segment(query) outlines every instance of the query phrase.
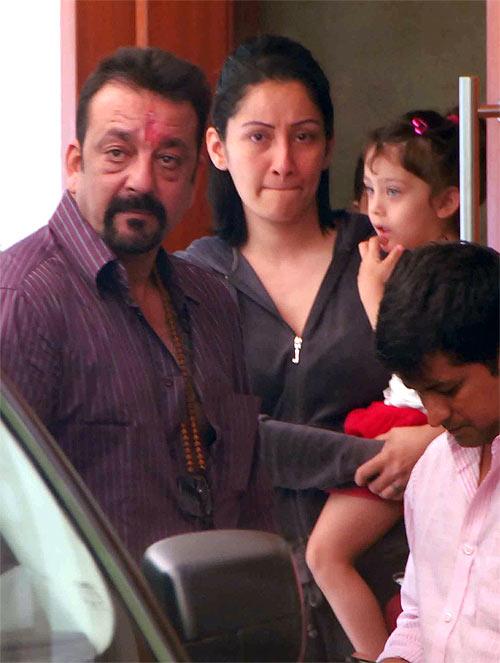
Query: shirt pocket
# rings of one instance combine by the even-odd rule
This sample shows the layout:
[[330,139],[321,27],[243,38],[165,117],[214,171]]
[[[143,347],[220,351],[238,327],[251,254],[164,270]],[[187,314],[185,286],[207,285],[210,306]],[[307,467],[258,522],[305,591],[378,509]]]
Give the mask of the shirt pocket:
[[241,494],[247,487],[252,467],[257,451],[258,416],[260,408],[260,399],[252,395],[228,391],[226,386],[214,381],[211,386],[210,396],[205,399],[204,404],[207,416],[216,432],[216,438],[211,451],[211,459],[216,472],[221,489],[235,491]]
[[73,422],[54,431],[54,436],[79,473],[80,472],[87,483],[98,484],[103,481],[103,490],[110,477],[116,477],[118,473],[132,473],[131,455],[134,451],[133,437],[131,427],[125,423]]
[[483,578],[478,594],[478,600],[476,608],[476,625],[483,631],[490,631],[496,634],[500,633],[500,586],[497,579],[486,583]]
[[491,630],[496,633],[500,632],[500,527],[495,523],[487,528],[489,532],[487,539],[482,545],[483,549],[477,561],[477,604],[476,608],[477,626],[481,629]]

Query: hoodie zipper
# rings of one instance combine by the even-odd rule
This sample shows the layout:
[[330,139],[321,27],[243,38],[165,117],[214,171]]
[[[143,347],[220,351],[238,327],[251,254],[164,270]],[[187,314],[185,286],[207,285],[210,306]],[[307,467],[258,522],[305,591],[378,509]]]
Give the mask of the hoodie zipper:
[[299,364],[300,358],[300,353],[302,346],[302,338],[298,336],[296,336],[295,335],[293,344],[294,348],[294,356],[293,356],[291,361],[295,364]]

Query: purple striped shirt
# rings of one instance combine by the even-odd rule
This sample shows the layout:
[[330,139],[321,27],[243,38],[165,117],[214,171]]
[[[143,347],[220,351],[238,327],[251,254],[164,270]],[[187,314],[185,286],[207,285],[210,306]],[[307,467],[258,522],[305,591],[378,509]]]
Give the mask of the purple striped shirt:
[[[185,473],[179,427],[185,404],[184,382],[177,364],[130,297],[125,268],[89,224],[83,220],[72,197],[66,192],[49,224],[5,252],[1,258],[1,357],[3,370],[12,378],[85,480],[132,554],[139,559],[147,546],[168,535],[199,529],[202,525],[180,511],[176,478]],[[189,342],[194,381],[205,414],[216,434],[208,453],[208,476],[213,492],[215,527],[273,529],[268,486],[256,461],[258,399],[248,394],[237,310],[223,285],[200,269],[159,250],[158,268],[168,287]]]

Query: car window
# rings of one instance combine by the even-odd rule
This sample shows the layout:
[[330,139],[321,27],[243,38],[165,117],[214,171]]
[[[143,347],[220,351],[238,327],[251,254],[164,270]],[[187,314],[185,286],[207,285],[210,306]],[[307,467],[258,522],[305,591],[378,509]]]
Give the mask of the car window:
[[100,570],[78,532],[45,484],[31,461],[4,423],[0,421],[0,538],[1,551],[0,584],[0,659],[8,661],[51,661],[154,660],[145,641]]

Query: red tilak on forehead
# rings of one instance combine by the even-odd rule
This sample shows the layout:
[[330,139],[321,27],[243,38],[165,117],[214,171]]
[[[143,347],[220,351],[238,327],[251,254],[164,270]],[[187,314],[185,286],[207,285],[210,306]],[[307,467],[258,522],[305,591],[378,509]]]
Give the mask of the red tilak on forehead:
[[152,145],[156,143],[160,134],[160,130],[156,116],[153,111],[149,111],[146,113],[145,136],[145,140]]

